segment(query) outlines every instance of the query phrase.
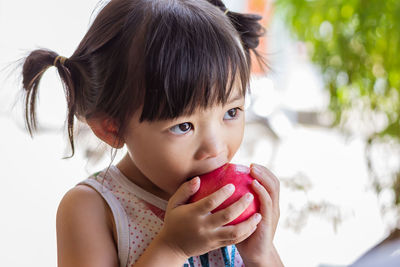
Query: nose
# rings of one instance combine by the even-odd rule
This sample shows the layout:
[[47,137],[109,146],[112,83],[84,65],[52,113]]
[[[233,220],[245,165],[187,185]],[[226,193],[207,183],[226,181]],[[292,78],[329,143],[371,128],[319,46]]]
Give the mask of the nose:
[[202,137],[199,146],[195,155],[196,160],[202,160],[216,157],[226,150],[226,144],[222,135],[217,133],[216,131],[209,131]]

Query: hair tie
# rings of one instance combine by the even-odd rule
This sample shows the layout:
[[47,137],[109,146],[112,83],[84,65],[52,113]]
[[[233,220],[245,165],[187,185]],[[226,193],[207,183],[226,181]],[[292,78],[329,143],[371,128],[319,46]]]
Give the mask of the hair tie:
[[226,15],[229,11],[229,9],[226,9],[224,13]]
[[54,61],[53,64],[55,67],[58,60],[59,60],[62,66],[63,65],[64,65],[65,62],[68,58],[61,56],[57,56]]

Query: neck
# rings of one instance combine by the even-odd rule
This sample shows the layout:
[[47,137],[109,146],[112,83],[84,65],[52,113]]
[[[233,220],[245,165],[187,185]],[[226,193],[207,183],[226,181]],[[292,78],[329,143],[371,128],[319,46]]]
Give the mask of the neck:
[[139,169],[130,157],[128,153],[127,153],[120,162],[116,165],[123,175],[125,176],[132,182],[143,189],[167,201],[169,200],[170,196],[167,192],[164,191],[149,180]]

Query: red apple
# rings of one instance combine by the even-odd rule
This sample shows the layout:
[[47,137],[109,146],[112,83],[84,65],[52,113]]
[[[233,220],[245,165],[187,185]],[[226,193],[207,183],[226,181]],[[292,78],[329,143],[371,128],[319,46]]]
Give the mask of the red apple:
[[232,183],[235,187],[235,192],[219,206],[210,212],[214,213],[229,206],[238,200],[244,195],[249,192],[253,194],[254,198],[252,202],[244,212],[232,221],[225,225],[234,225],[245,220],[255,213],[259,211],[260,204],[256,194],[252,188],[251,184],[254,179],[250,174],[250,169],[246,166],[228,163],[208,173],[199,176],[201,181],[199,190],[189,199],[189,202],[195,202],[213,193],[225,185]]

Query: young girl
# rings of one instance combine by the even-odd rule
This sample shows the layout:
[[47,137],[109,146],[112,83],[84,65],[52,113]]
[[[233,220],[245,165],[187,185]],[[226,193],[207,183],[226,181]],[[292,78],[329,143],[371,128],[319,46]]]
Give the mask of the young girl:
[[[264,167],[255,164],[251,165],[251,174],[255,179],[253,186],[257,196],[247,195],[225,209],[215,213],[210,212],[233,193],[234,186],[228,185],[199,201],[190,204],[186,201],[199,189],[200,181],[197,176],[215,169],[230,161],[241,144],[244,128],[244,101],[250,77],[250,50],[263,62],[255,49],[264,30],[258,22],[261,16],[229,12],[220,0],[111,0],[99,13],[73,55],[68,59],[46,49],[32,51],[23,64],[23,84],[26,94],[26,121],[30,134],[36,129],[35,102],[41,76],[50,65],[57,68],[64,84],[68,106],[68,131],[73,157],[74,151],[73,128],[75,117],[88,124],[96,136],[117,150],[126,145],[127,153],[121,161],[94,174],[66,193],[59,206],[57,217],[58,264],[62,267],[69,266],[248,266],[283,266],[272,241],[279,218],[279,183],[276,177]],[[259,198],[261,205],[260,213],[237,225],[224,226],[243,212],[253,197]]]

